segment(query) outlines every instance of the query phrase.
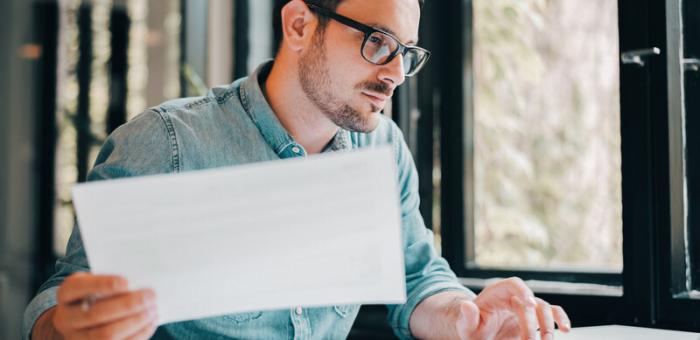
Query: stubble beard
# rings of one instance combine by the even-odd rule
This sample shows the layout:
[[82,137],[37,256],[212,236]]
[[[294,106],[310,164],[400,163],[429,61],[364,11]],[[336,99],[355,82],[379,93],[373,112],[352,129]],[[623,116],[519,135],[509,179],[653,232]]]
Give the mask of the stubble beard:
[[370,132],[374,130],[378,123],[376,116],[380,108],[372,105],[372,114],[365,116],[361,113],[346,103],[340,103],[330,90],[332,83],[326,59],[326,54],[324,34],[324,30],[317,30],[314,35],[314,44],[316,48],[310,49],[300,57],[298,66],[299,72],[299,78],[302,90],[315,106],[328,118],[337,126],[346,130],[357,132]]

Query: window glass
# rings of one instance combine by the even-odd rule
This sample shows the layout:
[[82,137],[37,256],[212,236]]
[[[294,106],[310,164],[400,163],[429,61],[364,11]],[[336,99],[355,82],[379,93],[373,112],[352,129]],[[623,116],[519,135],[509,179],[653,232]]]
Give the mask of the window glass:
[[475,262],[480,267],[622,271],[622,231],[618,23],[617,2],[606,0],[573,1],[569,0],[474,0],[474,61],[474,132],[472,166],[465,169],[474,173],[474,206]]

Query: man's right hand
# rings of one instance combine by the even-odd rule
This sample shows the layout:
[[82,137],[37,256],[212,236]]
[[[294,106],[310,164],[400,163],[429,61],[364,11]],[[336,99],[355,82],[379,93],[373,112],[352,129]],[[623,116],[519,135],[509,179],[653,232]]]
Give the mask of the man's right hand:
[[[58,332],[64,339],[148,339],[155,332],[157,325],[155,294],[152,290],[148,289],[133,291],[128,291],[128,282],[123,278],[117,276],[99,275],[94,275],[87,273],[76,273],[66,278],[57,291],[57,306],[43,314],[36,323],[32,333],[32,339],[43,339],[42,335]],[[87,298],[95,302],[88,304],[84,303]]]

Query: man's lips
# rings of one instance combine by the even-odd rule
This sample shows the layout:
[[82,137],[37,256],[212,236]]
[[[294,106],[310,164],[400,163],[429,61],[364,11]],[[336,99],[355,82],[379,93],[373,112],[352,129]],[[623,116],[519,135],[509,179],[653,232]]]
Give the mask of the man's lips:
[[381,94],[373,92],[369,92],[363,91],[362,94],[369,98],[371,102],[377,106],[382,106],[384,105],[386,101],[391,96],[388,96]]

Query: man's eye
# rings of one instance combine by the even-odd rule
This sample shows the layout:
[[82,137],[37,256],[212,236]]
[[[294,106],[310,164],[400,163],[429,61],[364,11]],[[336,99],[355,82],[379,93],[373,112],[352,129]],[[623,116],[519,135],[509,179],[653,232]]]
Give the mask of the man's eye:
[[369,39],[370,42],[376,44],[381,44],[383,41],[384,40],[379,37],[375,36],[371,36]]

